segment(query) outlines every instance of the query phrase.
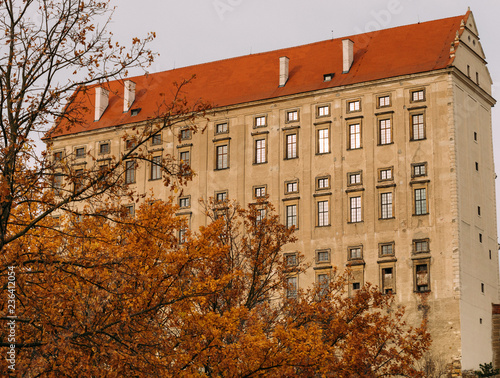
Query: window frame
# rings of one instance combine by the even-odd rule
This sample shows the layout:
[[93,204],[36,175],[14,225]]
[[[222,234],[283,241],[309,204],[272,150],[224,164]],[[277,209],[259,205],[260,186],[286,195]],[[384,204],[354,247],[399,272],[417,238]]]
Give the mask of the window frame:
[[[354,150],[358,150],[363,148],[362,139],[362,123],[361,119],[356,120],[358,121],[348,122],[347,125],[347,150],[349,151]],[[356,131],[352,132],[352,127],[356,127],[357,125],[359,128],[359,132]],[[354,138],[354,144],[353,141],[353,136]]]
[[156,155],[151,158],[150,167],[150,178],[149,176],[150,181],[153,181],[161,179],[162,177],[161,167],[162,157],[161,155]]
[[[293,225],[297,230],[299,225],[298,212],[298,203],[296,202],[291,202],[293,203],[289,203],[285,204],[284,208],[285,212],[285,226],[290,229]],[[294,211],[294,214],[290,214],[290,209],[291,211],[293,207]]]
[[[285,123],[290,123],[299,122],[300,120],[300,110],[298,109],[290,109],[292,110],[287,110],[285,113]],[[290,116],[293,114],[297,114],[295,118],[294,116],[292,120]]]
[[298,266],[299,263],[298,258],[298,252],[287,252],[283,254],[283,256],[285,267],[290,268],[292,268]]
[[161,132],[159,132],[155,134],[151,137],[150,144],[153,146],[157,146],[162,144],[162,137]]
[[[354,99],[346,100],[346,113],[352,113],[361,112],[362,110],[362,105],[361,98],[358,98]],[[354,108],[352,111],[351,108],[351,104],[354,104]],[[355,104],[357,103],[358,104],[357,108],[357,110]]]
[[[319,249],[315,251],[315,263],[318,264],[326,264],[331,262],[331,250],[329,249]],[[320,260],[319,255],[325,253],[326,253],[327,258],[324,260]]]
[[[218,121],[214,122],[214,135],[228,134],[229,132],[229,121],[227,120],[223,121]],[[219,126],[221,126],[221,130],[219,130]],[[222,126],[225,125],[225,127]]]
[[[378,143],[379,146],[394,144],[393,131],[393,118],[391,114],[390,116],[384,115],[386,116],[381,116],[377,118]],[[387,124],[385,123],[389,122],[389,125],[383,128],[382,127],[382,123]],[[386,141],[382,140],[385,138],[387,139],[387,135],[388,133],[389,140],[384,140]]]
[[[379,256],[380,258],[389,257],[394,257],[395,255],[395,243],[396,242],[393,241],[389,242],[379,243],[378,247],[379,251]],[[384,247],[388,247],[390,246],[391,248],[391,253],[383,253]]]
[[[292,276],[288,276],[286,279],[286,297],[289,299],[296,299],[298,295],[298,278],[297,274]],[[289,288],[293,287],[292,288],[292,289]],[[290,283],[293,282],[292,284]]]
[[[350,261],[360,261],[364,260],[363,251],[363,247],[362,245],[359,245],[355,246],[349,246],[347,249],[347,260]],[[353,251],[356,251],[354,250],[359,251],[359,257],[357,254],[354,258],[353,255]]]
[[[318,191],[326,190],[331,189],[331,176],[329,175],[323,175],[321,176],[317,176],[315,179],[315,190]],[[325,186],[321,187],[319,182],[323,180],[326,180],[327,182],[327,186]]]
[[[391,264],[384,263],[386,264],[380,264],[379,268],[380,276],[380,289],[382,293],[387,294],[395,294],[396,292],[396,267],[394,263],[389,263]],[[392,282],[392,284],[386,281],[386,277],[385,276],[384,271],[388,270],[389,268],[391,271],[391,275],[390,282]]]
[[[267,163],[268,146],[267,141],[267,136],[264,136],[260,135],[259,137],[255,137],[254,140],[254,160],[253,164],[258,165]],[[262,145],[263,142],[263,147]]]
[[[361,185],[363,184],[362,171],[358,171],[354,172],[348,172],[347,175],[347,186],[352,186]],[[351,177],[353,177],[358,176],[359,174],[359,182],[356,182],[352,183],[351,181]]]
[[[422,162],[420,163],[412,163],[411,166],[411,176],[412,178],[419,177],[423,177],[427,176],[428,169],[427,168],[427,162]],[[419,173],[418,175],[416,172],[416,168],[420,168],[423,167],[425,172],[423,174]]]
[[[331,114],[330,104],[321,104],[316,106],[316,111],[315,113],[317,118],[329,117]],[[320,114],[323,109],[325,109],[327,110],[325,114]]]
[[124,180],[126,185],[131,184],[135,184],[137,179],[136,174],[137,163],[133,160],[126,160],[125,163],[125,175],[124,173],[125,178]]
[[[416,88],[418,89],[414,89],[410,90],[410,101],[411,103],[424,102],[426,101],[426,93],[425,88]],[[414,99],[414,95],[421,92],[422,94],[422,98],[420,99]]]
[[[413,239],[412,242],[412,253],[415,254],[430,253],[430,239],[428,238],[423,238],[419,239]],[[423,243],[425,243],[426,247],[426,249],[421,249],[417,246],[421,244],[424,245]]]
[[[376,108],[378,109],[383,108],[387,108],[392,106],[392,99],[390,94],[384,94],[380,95],[377,95],[376,98]],[[381,104],[381,100],[385,98],[388,98],[388,104],[384,104],[384,105]]]
[[[192,164],[191,158],[192,160],[191,153],[191,149],[189,148],[182,148],[184,149],[179,149],[178,153],[179,155],[179,163],[180,165],[182,161],[183,163],[181,164],[184,164],[190,167],[191,169],[191,162]],[[183,154],[184,155],[187,154],[187,159],[183,158]]]
[[191,129],[189,128],[181,128],[180,131],[179,136],[181,141],[184,140],[191,140],[192,138],[192,134],[193,134]]
[[[215,161],[215,166],[214,170],[218,171],[221,170],[229,169],[230,165],[230,146],[229,141],[225,141],[224,143],[219,143],[214,145]],[[219,150],[225,148],[225,152],[219,154]]]
[[[330,127],[329,123],[328,125],[323,124],[321,125],[316,127],[316,155],[322,155],[331,153],[331,136]],[[326,131],[327,134],[325,139],[325,136],[321,137],[321,133]]]
[[[110,142],[108,141],[101,141],[103,142],[99,142],[98,146],[99,150],[98,154],[101,155],[105,155],[110,154],[111,148]],[[106,146],[106,150],[104,151],[103,152],[103,147]]]
[[[359,223],[363,222],[362,201],[362,197],[359,193],[359,195],[353,195],[348,197],[349,220],[348,224],[349,223]],[[355,201],[358,202],[354,208],[353,205],[353,200],[357,200]],[[355,216],[352,215],[355,214]]]
[[[429,210],[428,205],[429,207],[428,189],[427,186],[419,186],[417,187],[413,187],[413,215],[416,216],[428,215],[429,214]],[[420,194],[422,190],[423,191],[425,195],[425,199],[419,198],[417,198],[417,190]],[[422,202],[424,205],[424,210],[426,211],[422,211]]]
[[[228,201],[228,191],[226,188],[225,190],[221,190],[217,191],[214,192],[214,197],[215,203],[219,203],[218,204]],[[220,197],[225,197],[223,198],[218,198]]]
[[[391,166],[392,167],[386,167],[380,168],[379,167],[377,176],[379,182],[394,181],[394,176],[393,167]],[[384,178],[382,177],[384,172],[390,172],[390,178]]]
[[327,227],[331,226],[330,217],[330,202],[329,198],[328,198],[322,197],[324,198],[316,199],[316,227]]
[[[288,194],[299,193],[299,180],[297,179],[293,179],[295,180],[289,180],[285,181],[285,194]],[[288,186],[289,184],[294,185],[292,184],[296,184],[296,190],[292,191],[290,191],[288,190]]]
[[[284,160],[289,160],[296,159],[299,157],[298,150],[298,130],[293,130],[295,131],[291,132],[284,133],[285,142],[284,145],[285,150],[284,153]],[[294,141],[289,143],[289,137],[293,137],[291,136],[295,136],[295,140]],[[290,146],[295,146],[295,148],[292,147],[292,149],[290,152]]]
[[[191,206],[191,196],[189,195],[185,195],[187,196],[182,196],[178,198],[178,204],[180,209],[184,209],[192,207]],[[188,203],[183,203],[183,202],[187,202]]]
[[[428,259],[419,259],[413,260],[413,274],[414,292],[419,293],[426,292],[430,292],[431,290],[431,274],[430,269],[431,265],[430,263],[430,259],[426,258]],[[425,271],[427,275],[426,279],[427,281],[427,285],[423,285],[419,284],[419,276],[418,278],[419,271],[418,267],[420,266],[427,266],[426,271]],[[419,291],[419,287],[425,287],[423,286],[427,287],[424,289]]]
[[[379,219],[381,220],[392,219],[396,218],[394,216],[394,192],[392,191],[384,191],[379,193],[380,208]],[[390,200],[390,202],[387,201]]]
[[86,147],[84,146],[79,146],[74,148],[74,153],[75,159],[82,159],[86,157]]
[[[426,128],[426,113],[423,109],[419,111],[414,111],[409,113],[410,121],[410,141],[417,141],[426,140],[427,131]],[[415,117],[422,117],[422,122],[414,122]],[[417,135],[415,135],[415,125],[418,129]],[[422,124],[421,129],[420,128],[420,124],[421,126]]]
[[[256,128],[266,127],[267,125],[267,115],[259,115],[254,117],[253,127]],[[264,123],[262,124],[258,124],[260,119],[264,119]]]
[[[252,187],[252,197],[253,199],[257,199],[266,197],[267,193],[267,185],[256,185]],[[258,189],[263,189],[265,194],[257,195],[257,190],[260,190]]]

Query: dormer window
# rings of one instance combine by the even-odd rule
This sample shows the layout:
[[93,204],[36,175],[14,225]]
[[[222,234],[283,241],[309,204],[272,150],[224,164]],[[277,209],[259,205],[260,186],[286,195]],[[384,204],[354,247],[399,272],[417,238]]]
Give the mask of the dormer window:
[[324,82],[327,82],[332,80],[334,75],[333,73],[328,73],[330,74],[324,74],[323,76],[324,78]]
[[134,108],[136,109],[131,109],[131,116],[137,116],[141,110],[141,108]]

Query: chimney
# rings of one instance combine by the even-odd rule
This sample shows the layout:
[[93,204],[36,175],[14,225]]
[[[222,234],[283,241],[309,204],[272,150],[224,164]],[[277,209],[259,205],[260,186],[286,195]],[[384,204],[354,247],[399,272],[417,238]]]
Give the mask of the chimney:
[[353,48],[354,42],[349,39],[344,39],[343,41],[342,39],[343,51],[343,74],[348,73],[352,65],[353,61]]
[[279,85],[280,87],[284,87],[289,77],[289,58],[285,56],[279,58],[279,65],[280,69],[279,80]]
[[123,112],[128,112],[128,111],[132,105],[135,100],[135,92],[136,84],[132,81],[127,79],[124,83],[124,103]]
[[95,90],[95,121],[99,121],[99,120],[103,114],[107,107],[109,102],[109,92],[107,89],[100,87],[96,87]]

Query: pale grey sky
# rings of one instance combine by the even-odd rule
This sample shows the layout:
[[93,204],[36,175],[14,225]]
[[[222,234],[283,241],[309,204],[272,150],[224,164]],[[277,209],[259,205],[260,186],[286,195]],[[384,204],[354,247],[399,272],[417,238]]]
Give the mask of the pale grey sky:
[[[149,0],[112,0],[117,7],[111,28],[117,39],[124,42],[133,37],[143,37],[150,31],[156,32],[157,38],[150,47],[160,55],[149,71],[156,72],[206,62],[293,46],[375,30],[465,14],[469,5],[473,12],[479,31],[480,40],[485,52],[493,82],[493,96],[500,101],[500,29],[497,24],[500,14],[500,0],[358,0],[345,1],[323,0]],[[493,125],[495,164],[497,175],[497,214],[500,214],[500,103],[493,110]],[[141,72],[131,72],[135,76]]]

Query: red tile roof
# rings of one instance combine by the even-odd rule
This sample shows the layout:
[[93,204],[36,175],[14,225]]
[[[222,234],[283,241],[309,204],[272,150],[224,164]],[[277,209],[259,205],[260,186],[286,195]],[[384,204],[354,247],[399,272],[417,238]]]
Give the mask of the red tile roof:
[[[95,95],[93,89],[75,94],[79,99],[80,109],[86,109],[83,123],[69,127],[62,122],[51,132],[53,137],[142,121],[152,117],[158,108],[159,94],[173,92],[173,82],[189,78],[195,74],[197,78],[186,87],[188,100],[193,101],[200,99],[213,103],[216,107],[232,105],[258,100],[268,99],[327,88],[342,86],[403,75],[431,71],[450,66],[454,60],[450,56],[450,45],[455,40],[456,32],[460,30],[461,21],[466,22],[470,12],[466,15],[388,29],[289,48],[186,67],[148,75],[130,78],[136,83],[136,98],[132,108],[141,108],[141,112],[132,118],[130,111],[123,114],[123,83],[118,81],[110,82],[110,90],[109,105],[99,121],[94,122],[94,109]],[[354,43],[354,61],[348,74],[342,74],[342,39],[350,38]],[[279,59],[282,55],[290,58],[289,69],[289,79],[284,87],[279,87]],[[324,83],[323,74],[334,73],[333,80]]]

